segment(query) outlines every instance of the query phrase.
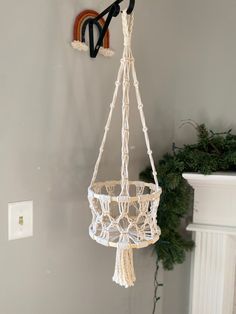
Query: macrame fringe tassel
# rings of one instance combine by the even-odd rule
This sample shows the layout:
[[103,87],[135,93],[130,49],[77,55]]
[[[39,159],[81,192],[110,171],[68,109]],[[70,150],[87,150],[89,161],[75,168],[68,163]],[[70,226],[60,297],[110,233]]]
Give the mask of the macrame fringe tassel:
[[115,270],[113,278],[113,281],[121,286],[123,286],[126,288],[133,286],[136,279],[134,270],[133,259],[133,249],[131,248],[125,249],[117,247],[116,257],[116,261]]

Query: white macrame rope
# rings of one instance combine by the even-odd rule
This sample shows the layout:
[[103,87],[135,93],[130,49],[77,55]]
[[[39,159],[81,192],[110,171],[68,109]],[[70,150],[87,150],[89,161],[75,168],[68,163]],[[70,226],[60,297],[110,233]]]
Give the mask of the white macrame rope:
[[[113,280],[118,284],[127,288],[134,285],[135,277],[133,261],[133,248],[142,248],[154,243],[158,240],[161,232],[157,224],[156,217],[161,192],[161,188],[158,185],[157,175],[150,145],[140,92],[131,47],[131,39],[134,17],[124,12],[122,14],[122,20],[124,39],[124,49],[120,67],[117,78],[116,85],[103,137],[90,186],[88,190],[88,198],[93,218],[89,229],[89,233],[91,237],[101,244],[117,248],[115,269]],[[147,183],[140,181],[129,181],[128,164],[129,166],[129,125],[130,85],[131,75],[132,77],[143,131],[148,154],[150,161],[155,183]],[[121,80],[122,80],[122,105],[121,152],[121,181],[115,181],[95,182],[100,164],[116,101]]]
[[149,138],[148,133],[148,128],[147,128],[144,114],[143,109],[143,105],[139,88],[139,83],[137,79],[137,76],[135,68],[134,61],[132,61],[132,71],[134,83],[135,90],[136,92],[136,96],[138,104],[138,108],[140,113],[140,117],[144,134],[146,146],[147,148],[147,154],[148,154],[152,170],[154,181],[157,188],[159,187],[157,176],[157,172],[155,166],[155,165],[152,154],[152,150],[151,150]]
[[124,47],[123,56],[121,60],[123,64],[124,68],[123,75],[123,87],[122,110],[122,125],[121,136],[122,140],[121,157],[122,164],[121,165],[121,191],[120,195],[122,196],[129,195],[129,177],[128,173],[129,157],[129,101],[130,81],[131,59],[132,56],[131,51],[131,40],[133,21],[133,15],[129,16],[125,13],[122,13],[122,20],[124,39]]
[[120,286],[124,286],[126,288],[133,286],[136,279],[134,270],[133,257],[133,251],[131,248],[127,249],[123,249],[117,248],[116,257],[116,264],[115,271],[113,277],[113,281],[120,285]]
[[121,84],[121,80],[123,72],[124,66],[122,62],[121,62],[117,77],[117,79],[115,83],[116,87],[114,92],[112,101],[110,105],[110,110],[107,121],[105,126],[105,130],[101,144],[99,151],[98,157],[95,165],[93,174],[90,186],[92,186],[95,181],[96,180],[99,167],[104,150],[105,142],[106,144],[107,135],[109,130],[112,117],[113,111],[114,110],[118,94],[118,91]]
[[[132,60],[131,43],[131,39],[134,15],[128,16],[125,11],[122,15],[122,20],[124,39],[124,49],[122,61],[124,66],[123,77],[123,87],[122,110],[122,127],[121,136],[122,140],[121,157],[122,162],[121,169],[121,191],[120,196],[129,196],[129,177],[128,173],[129,157],[129,106],[130,98],[129,100],[130,82],[130,73]],[[133,251],[131,247],[129,247],[129,238],[128,233],[121,232],[116,254],[116,262],[113,280],[116,283],[127,288],[133,286],[136,279],[135,277],[133,261]],[[127,219],[129,225],[131,222],[128,216],[129,207],[129,203],[125,202],[119,202],[119,210],[121,214],[121,219]]]
[[122,162],[121,169],[121,195],[129,195],[128,188],[129,177],[128,173],[129,155],[129,101],[130,79],[130,68],[132,71],[133,79],[139,111],[147,149],[147,153],[149,158],[155,183],[158,189],[158,184],[157,173],[152,155],[148,133],[148,129],[146,125],[142,102],[134,62],[134,58],[132,54],[131,45],[131,40],[134,18],[133,14],[128,15],[124,11],[122,14],[122,20],[124,39],[124,50],[116,82],[116,85],[112,101],[110,105],[110,110],[105,128],[105,130],[101,145],[99,150],[99,154],[96,162],[90,186],[95,182],[103,153],[109,129],[118,94],[119,87],[121,84],[122,74],[123,76],[123,87],[122,110],[122,139],[121,158]]

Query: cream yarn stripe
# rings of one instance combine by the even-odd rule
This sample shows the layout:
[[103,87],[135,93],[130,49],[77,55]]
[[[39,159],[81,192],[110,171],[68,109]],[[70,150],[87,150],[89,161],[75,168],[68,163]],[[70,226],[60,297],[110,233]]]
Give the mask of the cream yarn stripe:
[[110,110],[107,121],[105,126],[105,130],[101,144],[99,151],[98,157],[95,165],[93,174],[90,186],[91,187],[95,181],[96,180],[99,167],[104,150],[105,142],[106,144],[107,135],[109,130],[112,117],[113,111],[114,110],[118,94],[119,87],[121,84],[121,80],[123,72],[124,66],[122,62],[121,62],[117,77],[117,79],[115,83],[115,90],[114,92],[112,101],[110,105]]

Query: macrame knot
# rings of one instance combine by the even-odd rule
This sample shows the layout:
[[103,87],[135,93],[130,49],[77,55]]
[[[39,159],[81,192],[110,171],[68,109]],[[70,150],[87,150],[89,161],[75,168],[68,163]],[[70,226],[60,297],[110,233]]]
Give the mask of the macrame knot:
[[143,108],[143,104],[139,104],[138,107],[139,110],[141,111]]
[[131,38],[133,26],[134,17],[133,14],[132,14],[128,16],[125,11],[124,13],[123,11],[122,16],[123,33],[124,35],[124,46],[127,47],[131,47]]
[[131,36],[125,36],[124,39],[124,46],[126,47],[130,47],[131,45]]

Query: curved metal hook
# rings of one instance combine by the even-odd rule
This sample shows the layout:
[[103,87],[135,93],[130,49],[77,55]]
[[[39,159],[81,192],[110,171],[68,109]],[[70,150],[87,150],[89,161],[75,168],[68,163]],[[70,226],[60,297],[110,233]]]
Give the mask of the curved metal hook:
[[[89,33],[90,53],[91,58],[95,58],[102,44],[102,42],[107,31],[111,21],[113,17],[116,17],[120,12],[120,8],[119,4],[125,0],[117,0],[95,18],[89,20]],[[94,44],[94,36],[93,25],[106,14],[108,14],[104,25],[101,32],[98,40],[96,44]],[[135,5],[135,0],[129,0],[129,5],[126,11],[129,15],[132,13]]]
[[114,3],[113,5],[114,9],[113,16],[114,17],[118,16],[120,12],[120,5],[118,3]]
[[133,12],[135,4],[135,0],[130,0],[130,2],[129,6],[127,10],[127,14],[129,15]]

